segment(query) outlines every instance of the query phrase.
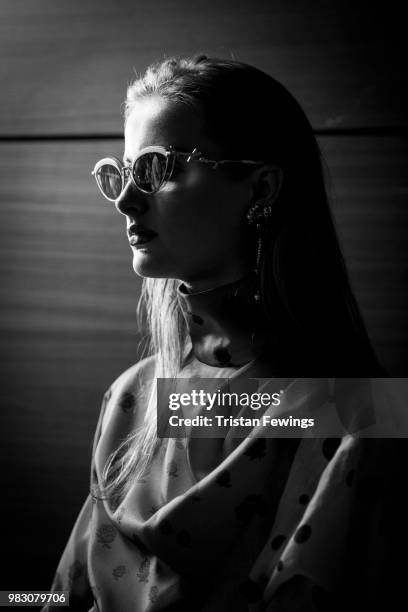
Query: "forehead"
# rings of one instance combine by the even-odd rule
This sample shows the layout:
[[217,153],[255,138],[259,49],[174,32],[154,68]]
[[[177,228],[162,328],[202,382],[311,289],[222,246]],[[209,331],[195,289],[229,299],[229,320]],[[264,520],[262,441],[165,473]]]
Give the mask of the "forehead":
[[125,125],[125,156],[130,159],[145,147],[153,145],[172,146],[180,150],[188,151],[195,147],[200,147],[208,153],[208,148],[214,151],[214,146],[206,135],[202,120],[194,110],[181,103],[169,101],[162,98],[150,96],[137,101],[134,105]]

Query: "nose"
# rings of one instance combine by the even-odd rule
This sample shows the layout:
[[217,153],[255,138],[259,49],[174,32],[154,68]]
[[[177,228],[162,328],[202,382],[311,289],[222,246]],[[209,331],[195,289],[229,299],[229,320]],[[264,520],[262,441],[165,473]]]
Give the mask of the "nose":
[[115,202],[116,209],[122,214],[126,216],[134,216],[143,214],[146,210],[148,206],[146,197],[136,186],[130,178],[126,183],[125,187],[119,197]]

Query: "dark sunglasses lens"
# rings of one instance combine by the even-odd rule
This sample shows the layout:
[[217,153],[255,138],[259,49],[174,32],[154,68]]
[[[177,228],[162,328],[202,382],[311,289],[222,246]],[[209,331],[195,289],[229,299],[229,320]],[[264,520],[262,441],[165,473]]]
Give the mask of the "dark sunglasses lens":
[[96,180],[103,194],[110,199],[115,200],[119,197],[122,190],[122,179],[120,171],[114,165],[108,164],[104,164],[95,173]]
[[167,157],[161,153],[152,152],[142,155],[135,163],[133,175],[135,182],[140,188],[149,193],[153,193],[159,189],[165,177],[167,162]]

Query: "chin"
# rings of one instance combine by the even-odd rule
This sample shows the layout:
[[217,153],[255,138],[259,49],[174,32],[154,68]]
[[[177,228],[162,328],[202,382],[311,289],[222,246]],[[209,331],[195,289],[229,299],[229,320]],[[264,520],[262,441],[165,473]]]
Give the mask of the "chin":
[[177,276],[172,275],[169,270],[167,266],[163,265],[163,262],[158,262],[157,259],[148,256],[143,256],[139,253],[134,255],[133,260],[133,269],[135,273],[139,276],[143,278],[177,278]]

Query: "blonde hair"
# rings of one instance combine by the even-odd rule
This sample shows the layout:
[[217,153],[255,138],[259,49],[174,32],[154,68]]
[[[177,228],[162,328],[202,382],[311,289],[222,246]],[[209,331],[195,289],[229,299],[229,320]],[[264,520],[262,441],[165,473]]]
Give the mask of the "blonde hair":
[[[260,269],[260,295],[264,313],[275,331],[277,367],[284,376],[374,376],[384,375],[373,351],[351,288],[328,202],[320,151],[311,126],[299,104],[279,82],[256,68],[240,62],[200,56],[196,58],[170,58],[152,65],[128,87],[125,105],[125,123],[136,101],[143,97],[157,95],[192,108],[203,118],[209,134],[229,159],[260,159],[280,165],[284,178],[281,191],[273,207],[273,215],[265,238]],[[155,356],[155,379],[177,377],[189,348],[186,324],[178,302],[176,280],[146,278],[143,282],[143,288],[138,307],[139,322],[146,325],[148,336],[147,354]],[[142,427],[129,435],[109,458],[103,472],[102,493],[117,500],[124,496],[132,481],[139,479],[147,469],[158,446],[154,384]],[[232,165],[224,170],[233,180],[252,170]]]
[[174,378],[181,369],[186,352],[187,342],[187,333],[185,321],[178,303],[177,292],[178,281],[171,279],[162,279],[144,278],[142,286],[142,290],[137,309],[139,329],[148,328],[148,342],[144,351],[147,356],[155,356],[154,379],[150,393],[142,427],[130,434],[110,456],[105,464],[102,476],[102,496],[115,499],[115,505],[124,497],[131,482],[141,479],[147,470],[159,444],[156,431],[156,391],[155,382],[157,378]]

